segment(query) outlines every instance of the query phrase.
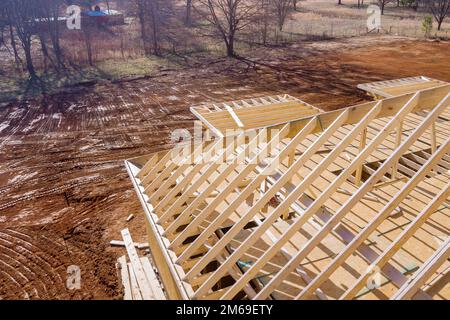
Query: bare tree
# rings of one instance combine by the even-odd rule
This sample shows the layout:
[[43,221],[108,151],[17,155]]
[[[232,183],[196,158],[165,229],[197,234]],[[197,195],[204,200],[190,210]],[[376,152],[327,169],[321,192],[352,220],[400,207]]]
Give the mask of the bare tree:
[[292,9],[293,7],[292,0],[272,0],[276,12],[278,27],[279,31],[282,31],[283,28],[287,17],[289,13]]
[[4,0],[6,5],[6,14],[9,19],[13,39],[13,31],[12,33],[13,27],[16,32],[22,46],[25,55],[26,63],[26,67],[30,77],[31,82],[36,82],[38,79],[33,61],[32,52],[32,39],[36,24],[36,2],[32,0]]
[[254,16],[258,9],[251,0],[197,0],[201,5],[199,9],[202,15],[213,25],[225,44],[227,52],[227,56],[232,57],[236,57],[235,48],[236,34],[247,26],[252,22],[252,17]]
[[40,10],[42,19],[46,26],[44,30],[49,36],[52,46],[54,55],[57,63],[57,67],[64,67],[63,54],[60,42],[60,36],[61,32],[60,28],[59,19],[58,21],[61,6],[64,2],[61,0],[39,0]]
[[159,6],[160,4],[158,0],[149,0],[150,4],[149,9],[152,33],[153,51],[156,56],[160,55],[160,43],[161,29],[160,8]]
[[386,5],[396,0],[377,0],[378,6],[379,6],[381,10],[381,14],[384,15],[384,12]]
[[44,71],[47,72],[48,68],[48,62],[50,61],[51,64],[53,64],[53,61],[49,53],[49,51],[47,47],[46,38],[46,33],[39,30],[37,33],[38,38],[40,43],[41,49],[42,54],[44,59]]
[[13,52],[17,68],[19,68],[21,66],[22,62],[22,60],[18,52],[18,46],[16,42],[16,37],[12,21],[9,20],[9,16],[7,15],[8,22],[8,26],[9,32],[10,42]]
[[186,0],[186,12],[185,23],[187,26],[191,26],[192,22],[192,10],[193,0]]
[[140,22],[141,32],[141,37],[143,42],[145,54],[148,55],[152,54],[157,55],[161,55],[161,46],[160,42],[162,37],[164,20],[163,15],[167,12],[163,12],[163,8],[167,8],[170,7],[170,1],[156,0],[136,0],[137,10],[137,14]]
[[92,66],[94,65],[93,58],[92,43],[92,39],[93,31],[95,28],[94,23],[93,25],[92,20],[84,20],[82,29],[83,35],[83,39],[85,43],[87,56],[89,65]]
[[137,14],[140,23],[141,35],[141,36],[143,43],[145,54],[148,55],[150,54],[150,50],[148,44],[147,46],[148,40],[146,24],[147,25],[146,3],[146,0],[136,0]]
[[8,24],[8,22],[6,14],[6,6],[4,2],[0,3],[0,47],[2,46],[6,46],[4,35],[5,30]]
[[425,2],[426,6],[430,11],[438,24],[438,30],[441,30],[442,24],[447,15],[450,13],[450,0],[428,0],[426,1]]
[[112,13],[111,12],[110,9],[111,11],[110,7],[110,3],[109,0],[104,1],[106,2],[107,10],[108,14]]
[[17,47],[14,30],[13,21],[11,20],[11,16],[10,11],[9,2],[5,1],[0,3],[0,21],[1,41],[0,46],[2,43],[9,52],[9,48],[7,46],[6,40],[4,32],[8,33],[8,35],[10,40],[10,44],[12,48],[14,57],[17,68],[19,69],[22,63],[22,61],[18,53]]
[[259,24],[261,32],[263,46],[267,44],[269,29],[269,28],[273,19],[273,14],[271,9],[270,2],[272,0],[259,0],[259,9],[256,18]]

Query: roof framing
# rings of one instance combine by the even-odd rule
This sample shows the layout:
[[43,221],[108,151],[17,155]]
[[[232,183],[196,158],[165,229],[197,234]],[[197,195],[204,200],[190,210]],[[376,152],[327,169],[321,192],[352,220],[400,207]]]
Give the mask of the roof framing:
[[446,82],[438,80],[423,76],[416,77],[412,77],[392,80],[375,82],[362,84],[356,86],[360,89],[365,91],[376,98],[386,98],[398,96],[405,94],[412,93],[422,90],[441,86],[446,84]]
[[[151,248],[170,298],[197,299],[230,299],[237,298],[260,299],[334,299],[373,298],[380,294],[390,298],[431,298],[431,294],[423,290],[424,283],[438,271],[448,267],[448,241],[450,230],[448,199],[450,191],[449,177],[450,163],[450,85],[445,85],[330,112],[319,113],[284,123],[274,123],[266,128],[242,132],[235,136],[220,135],[215,139],[126,161],[126,166],[145,212],[148,224]],[[376,269],[383,280],[375,289],[367,285]],[[431,235],[441,235],[446,239],[441,247],[436,246]],[[216,112],[227,112],[234,124],[240,126],[228,109]],[[192,151],[187,156],[179,156],[187,148]],[[249,102],[242,102],[241,108],[251,108]],[[411,252],[411,242],[416,246],[417,252]],[[235,106],[236,116],[242,119]],[[416,270],[412,277],[407,276]]]
[[292,96],[285,94],[286,95],[271,96],[237,101],[227,102],[220,104],[216,104],[193,107],[190,110],[202,121],[203,125],[218,137],[223,137],[229,135],[235,135],[237,130],[247,130],[260,128],[308,117],[322,112],[320,109]]

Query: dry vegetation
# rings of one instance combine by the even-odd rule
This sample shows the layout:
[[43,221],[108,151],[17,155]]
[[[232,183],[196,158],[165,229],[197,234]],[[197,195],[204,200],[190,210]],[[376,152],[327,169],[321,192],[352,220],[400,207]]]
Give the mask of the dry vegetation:
[[[146,52],[141,31],[141,25],[135,1],[110,1],[110,7],[124,13],[126,24],[121,26],[110,26],[91,31],[91,53],[90,60],[86,48],[85,33],[78,31],[61,30],[60,42],[66,62],[64,72],[54,70],[42,53],[40,41],[37,37],[32,37],[32,53],[34,65],[44,85],[44,91],[49,92],[78,83],[102,80],[110,80],[151,75],[161,70],[192,66],[198,58],[210,57],[212,61],[226,53],[224,42],[220,33],[212,20],[208,18],[207,1],[193,2],[188,25],[184,21],[186,12],[185,1],[177,0],[162,9],[164,21],[159,28],[158,46],[159,56],[152,55],[152,51]],[[273,8],[263,3],[269,0],[252,1],[266,8],[256,15],[253,11],[247,22],[237,27],[233,52],[244,57],[253,50],[282,45],[292,44],[307,40],[318,40],[367,36],[367,6],[369,2],[359,8],[356,0],[343,1],[343,5],[338,5],[336,0],[317,0],[297,1],[297,9],[288,11],[281,24],[278,12],[283,12],[281,4],[285,4],[284,0],[275,1]],[[29,85],[26,68],[15,65],[7,30],[4,30],[4,45],[0,46],[0,102],[42,91],[41,87],[35,88]],[[407,7],[397,7],[393,3],[388,5],[383,16],[381,33],[423,39],[425,34],[422,28],[423,19],[428,14],[423,7],[417,10]],[[441,30],[437,31],[435,25],[431,35],[447,39],[450,26],[447,18],[443,24]],[[16,43],[19,56],[25,56],[17,38]],[[281,7],[278,11],[277,3]]]
[[[357,8],[357,1],[343,1],[343,5],[337,5],[337,1],[333,0],[309,0],[307,1],[302,1],[299,7],[299,11],[292,16],[291,20],[287,22],[285,31],[297,35],[327,37],[333,38],[359,36],[367,33],[367,6]],[[388,5],[382,19],[382,33],[403,36],[419,38],[424,38],[425,34],[422,28],[422,24],[424,17],[428,14],[422,9],[416,11],[411,8],[398,7],[393,3]],[[448,20],[444,22],[441,32],[436,30],[436,23],[432,34],[436,36],[449,39],[450,24]]]

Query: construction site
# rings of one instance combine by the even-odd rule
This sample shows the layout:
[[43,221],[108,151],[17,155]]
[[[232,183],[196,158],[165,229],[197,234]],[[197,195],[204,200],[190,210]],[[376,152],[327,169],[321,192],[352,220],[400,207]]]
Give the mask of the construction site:
[[150,75],[83,82],[39,94],[0,100],[0,300],[449,300],[450,296],[450,42],[371,34],[363,37],[307,41],[246,52],[245,58],[197,56],[182,66],[161,65]]

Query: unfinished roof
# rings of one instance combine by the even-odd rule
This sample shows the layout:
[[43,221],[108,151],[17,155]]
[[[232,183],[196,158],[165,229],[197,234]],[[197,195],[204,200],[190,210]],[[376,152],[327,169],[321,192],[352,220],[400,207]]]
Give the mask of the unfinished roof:
[[359,89],[366,91],[373,96],[377,98],[387,98],[416,92],[422,90],[441,86],[447,84],[446,82],[422,76],[413,77],[384,81],[375,82],[357,85]]
[[266,127],[299,119],[312,116],[321,112],[321,110],[301,100],[286,94],[284,95],[264,97],[245,100],[200,106],[191,108],[191,112],[195,114],[202,122],[204,126],[210,130],[218,137],[236,134],[236,130],[245,130]]
[[152,253],[169,297],[188,299],[363,299],[450,299],[450,287],[445,277],[449,267],[450,210],[448,206],[450,158],[450,84],[440,87],[320,114],[254,131],[253,135],[242,134],[232,138],[226,137],[191,145],[189,156],[180,152],[183,148],[165,151],[127,161],[126,165],[146,215]]

